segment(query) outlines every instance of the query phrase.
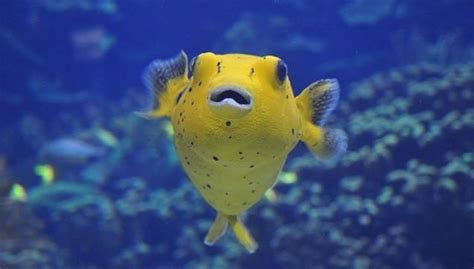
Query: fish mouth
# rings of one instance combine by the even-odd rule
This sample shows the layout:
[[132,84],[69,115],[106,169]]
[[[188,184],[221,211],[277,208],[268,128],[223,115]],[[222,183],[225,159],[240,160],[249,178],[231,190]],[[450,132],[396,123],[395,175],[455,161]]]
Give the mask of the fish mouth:
[[212,106],[226,106],[233,107],[237,109],[247,110],[251,108],[252,102],[252,97],[247,91],[237,87],[229,86],[225,86],[227,87],[222,87],[215,90],[211,91],[209,98],[209,104]]

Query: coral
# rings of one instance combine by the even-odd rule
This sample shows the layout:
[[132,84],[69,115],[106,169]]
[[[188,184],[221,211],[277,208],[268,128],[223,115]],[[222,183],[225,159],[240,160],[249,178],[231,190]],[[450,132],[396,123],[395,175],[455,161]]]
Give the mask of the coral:
[[39,102],[47,104],[54,104],[71,105],[76,104],[87,101],[91,99],[90,93],[83,91],[78,92],[67,89],[64,89],[59,80],[55,80],[41,76],[37,75],[31,75],[28,79],[27,83],[29,92],[33,98],[34,98]]
[[348,176],[350,177],[345,177],[340,180],[340,184],[341,188],[345,189],[352,192],[359,190],[359,189],[363,183],[363,177],[361,176]]
[[[121,224],[116,214],[114,206],[107,196],[91,186],[72,182],[62,181],[46,186],[35,187],[29,194],[29,202],[36,213],[41,216],[46,222],[46,228],[49,232],[52,238],[59,246],[68,248],[75,253],[75,259],[79,259],[80,262],[86,264],[92,259],[97,263],[107,264],[108,259],[102,255],[109,255],[115,251],[120,244],[121,232]],[[101,245],[101,253],[99,256],[95,247]],[[79,241],[69,239],[75,238]]]
[[114,0],[89,0],[85,1],[77,0],[41,0],[37,2],[42,5],[41,6],[47,10],[52,11],[60,12],[72,9],[76,9],[88,11],[97,11],[101,12],[105,14],[114,15],[117,11],[118,7]]
[[[387,228],[385,232],[372,239],[353,236],[346,234],[337,226],[325,223],[313,222],[304,222],[285,226],[278,229],[272,242],[272,244],[281,255],[277,255],[276,257],[281,268],[394,268],[384,264],[384,260],[395,258],[408,250],[407,243],[403,236],[405,232],[404,227],[395,225]],[[289,248],[293,251],[291,253],[287,252]],[[298,253],[296,256],[292,253]]]
[[23,268],[27,269],[40,268],[67,268],[65,258],[56,245],[48,239],[45,235],[41,233],[42,222],[33,216],[26,204],[19,202],[12,201],[7,198],[0,198],[0,232],[0,268]]
[[[471,105],[474,99],[470,89],[474,88],[474,64],[470,62],[447,66],[428,64],[412,65],[373,75],[369,78],[353,84],[347,99],[342,102],[340,115],[336,120],[346,127],[350,141],[349,150],[337,166],[324,170],[309,153],[290,160],[285,169],[296,172],[300,182],[295,185],[277,185],[276,190],[279,194],[279,198],[270,214],[272,221],[276,221],[277,233],[271,244],[280,255],[275,256],[278,268],[311,266],[315,268],[390,268],[397,267],[430,268],[448,268],[450,263],[448,258],[449,248],[459,245],[464,247],[456,249],[459,264],[472,264],[473,234],[464,228],[465,236],[458,234],[459,226],[472,228],[473,220],[469,216],[472,212],[472,179],[474,175],[473,153],[465,150],[474,146],[470,136],[474,125]],[[444,239],[433,237],[433,233],[442,233]],[[428,224],[430,231],[424,232]],[[441,246],[437,240],[444,240]],[[284,218],[278,217],[284,212]]]
[[[219,52],[228,52],[245,51],[262,55],[272,53],[290,51],[304,51],[310,53],[320,53],[324,48],[322,41],[313,37],[297,32],[289,31],[292,27],[292,22],[285,17],[276,14],[268,15],[256,14],[248,12],[242,14],[236,21],[224,34],[217,42],[216,49]],[[285,42],[275,42],[275,40],[285,40]],[[254,41],[259,39],[259,43]]]
[[[472,135],[474,123],[473,99],[474,77],[474,64],[466,62],[453,65],[443,65],[422,63],[399,67],[373,75],[348,86],[331,125],[347,130],[350,147],[339,163],[324,167],[309,152],[302,153],[297,149],[283,169],[280,181],[269,195],[244,215],[245,221],[260,244],[259,252],[252,256],[246,256],[234,239],[232,233],[227,233],[212,249],[201,243],[214,216],[213,210],[206,205],[189,182],[185,181],[171,141],[169,126],[159,121],[146,121],[128,112],[139,110],[143,96],[130,95],[111,106],[104,106],[105,99],[89,99],[88,104],[59,113],[52,123],[32,113],[26,113],[19,122],[4,130],[5,138],[1,143],[8,156],[14,156],[18,165],[14,171],[31,171],[41,158],[36,150],[60,137],[77,137],[103,146],[108,152],[97,162],[81,164],[67,179],[57,175],[53,184],[33,188],[29,193],[29,204],[45,223],[44,227],[49,237],[31,241],[24,252],[3,248],[0,257],[5,264],[23,264],[28,255],[37,266],[40,260],[47,264],[64,262],[62,257],[50,258],[60,247],[77,268],[244,268],[447,268],[451,263],[450,257],[457,257],[458,264],[472,264],[473,242],[472,230],[474,161]],[[244,33],[245,27],[261,23],[262,19],[249,14],[228,38],[223,38],[223,48],[240,35],[249,34],[234,46],[248,46],[247,42],[262,32],[269,34],[261,39],[274,40],[273,31],[257,28],[254,33]],[[27,175],[26,189],[39,184],[39,178]],[[16,156],[17,137],[28,150],[22,155]],[[270,23],[285,28],[289,22],[275,16]],[[265,41],[253,47],[256,51],[274,49]],[[13,221],[19,227],[36,226]],[[60,89],[60,85],[44,83],[54,89]],[[277,49],[286,50],[286,43]],[[32,84],[43,84],[40,79]]]
[[[121,268],[128,268],[128,264],[139,264],[138,258],[143,259],[153,259],[157,257],[173,257],[176,266],[187,268],[206,268],[221,265],[227,268],[233,268],[231,264],[236,262],[237,258],[244,252],[229,235],[224,236],[222,243],[214,247],[213,252],[219,253],[219,258],[212,258],[206,256],[210,249],[202,243],[207,230],[211,224],[212,217],[210,208],[206,206],[188,181],[178,188],[152,190],[144,180],[139,178],[130,178],[118,181],[115,185],[116,191],[120,198],[115,201],[117,212],[121,217],[134,223],[130,226],[124,225],[124,234],[134,234],[131,242],[136,242],[144,248],[149,249],[145,252],[134,249],[129,249],[115,258],[115,264]],[[158,233],[157,238],[143,237],[149,226]],[[181,225],[188,222],[188,225]]]
[[344,6],[340,9],[340,15],[345,22],[350,25],[370,24],[374,24],[385,17],[392,14],[395,10],[396,4],[396,0],[385,0],[381,1],[373,0],[353,0]]
[[0,27],[0,41],[6,44],[19,55],[30,61],[38,66],[45,66],[45,59],[36,52],[17,37],[15,33],[6,28]]

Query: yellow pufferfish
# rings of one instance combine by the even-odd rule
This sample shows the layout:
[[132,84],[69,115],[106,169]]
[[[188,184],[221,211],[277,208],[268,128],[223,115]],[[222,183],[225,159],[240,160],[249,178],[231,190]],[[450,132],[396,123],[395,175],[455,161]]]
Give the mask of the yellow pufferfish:
[[327,79],[316,81],[303,90],[301,94],[295,97],[288,77],[287,65],[279,58],[272,56],[261,57],[243,54],[231,54],[217,55],[209,52],[200,54],[192,60],[188,67],[188,56],[182,50],[176,57],[166,60],[155,60],[147,68],[144,76],[145,84],[153,94],[152,110],[143,114],[150,118],[170,117],[174,132],[174,143],[183,168],[193,184],[207,203],[217,211],[217,215],[204,240],[205,244],[212,245],[223,235],[229,224],[240,243],[252,254],[259,246],[242,222],[240,215],[261,199],[265,192],[275,184],[279,173],[289,153],[301,139],[320,160],[332,159],[344,152],[347,146],[347,138],[342,130],[322,128],[328,116],[334,110],[339,98],[339,85],[336,79]]

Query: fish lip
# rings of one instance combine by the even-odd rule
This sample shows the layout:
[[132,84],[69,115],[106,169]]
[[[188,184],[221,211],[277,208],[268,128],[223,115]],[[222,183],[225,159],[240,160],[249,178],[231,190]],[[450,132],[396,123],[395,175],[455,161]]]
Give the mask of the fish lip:
[[[208,98],[208,102],[210,106],[215,107],[227,107],[232,108],[237,110],[246,111],[251,109],[253,105],[253,99],[251,95],[248,91],[237,86],[229,85],[225,85],[227,86],[222,86],[211,91]],[[227,94],[230,96],[226,97],[222,96],[222,94]]]

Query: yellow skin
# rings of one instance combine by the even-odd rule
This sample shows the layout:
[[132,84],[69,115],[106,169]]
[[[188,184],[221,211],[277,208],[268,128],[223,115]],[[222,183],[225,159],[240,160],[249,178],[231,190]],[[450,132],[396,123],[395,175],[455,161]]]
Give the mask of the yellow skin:
[[[196,59],[193,77],[190,82],[191,91],[186,90],[171,113],[171,119],[175,132],[176,147],[186,173],[203,197],[214,209],[227,215],[239,215],[259,200],[267,189],[273,186],[287,155],[299,140],[301,125],[300,115],[288,79],[279,85],[274,76],[274,68],[279,59],[274,57],[258,57],[238,54],[220,55],[205,52]],[[232,119],[214,111],[208,106],[208,97],[211,91],[230,85],[235,85],[246,90],[253,97],[254,107],[243,116]],[[216,66],[220,61],[220,73]]]
[[[260,57],[241,54],[216,55],[212,53],[204,53],[199,55],[192,64],[193,68],[188,79],[187,56],[182,52],[178,57],[169,62],[159,61],[150,67],[148,78],[149,86],[155,93],[156,101],[152,111],[146,114],[151,117],[169,116],[173,125],[175,146],[184,168],[191,181],[202,196],[218,213],[215,221],[206,236],[205,243],[211,245],[222,235],[230,224],[238,240],[250,252],[254,252],[258,246],[239,219],[239,215],[260,200],[266,191],[274,185],[288,154],[301,139],[316,154],[324,158],[331,157],[332,152],[324,142],[324,129],[314,124],[313,116],[324,118],[333,108],[327,109],[328,105],[337,102],[338,94],[337,80],[319,81],[311,85],[295,98],[290,82],[286,74],[285,64],[283,81],[277,74],[277,69],[282,62],[279,58],[272,56]],[[245,107],[227,102],[212,103],[216,95],[228,89],[241,93],[250,101]],[[332,146],[339,137],[334,137],[328,145]],[[329,112],[321,114],[325,109]]]

